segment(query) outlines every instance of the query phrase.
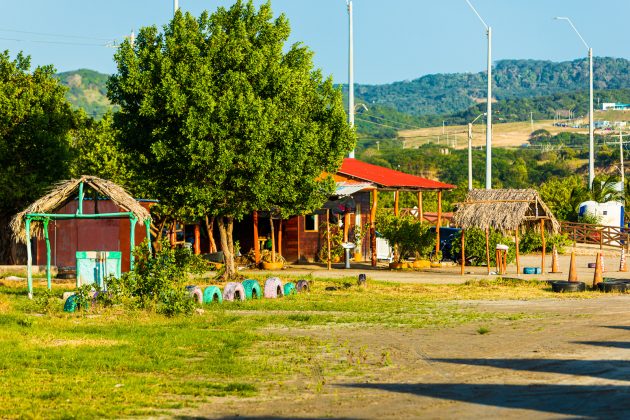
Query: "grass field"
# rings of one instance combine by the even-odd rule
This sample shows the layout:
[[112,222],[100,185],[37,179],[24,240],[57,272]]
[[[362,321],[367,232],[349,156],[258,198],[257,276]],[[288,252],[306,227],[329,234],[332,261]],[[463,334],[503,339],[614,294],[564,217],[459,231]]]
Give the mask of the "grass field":
[[[86,313],[63,313],[61,299],[44,300],[44,282],[36,280],[35,300],[28,301],[24,282],[0,282],[0,401],[0,418],[78,418],[170,415],[180,409],[195,407],[217,396],[246,397],[255,395],[296,376],[314,378],[310,385],[315,393],[329,375],[361,375],[390,363],[387,351],[378,350],[373,354],[365,348],[351,348],[328,340],[282,333],[286,331],[319,328],[384,327],[398,329],[435,329],[470,324],[473,331],[484,331],[487,323],[498,320],[514,321],[539,315],[480,311],[462,302],[471,300],[538,299],[552,297],[546,283],[503,280],[470,282],[462,285],[411,285],[371,282],[368,289],[356,287],[354,279],[318,280],[312,283],[312,292],[273,300],[268,299],[206,306],[195,315],[170,318],[139,310],[95,307]],[[72,288],[71,283],[54,285],[56,296]],[[587,292],[560,298],[589,298],[597,294]]]
[[[531,132],[540,129],[545,129],[554,135],[561,132],[575,132],[588,134],[588,129],[576,129],[569,127],[558,127],[553,125],[553,119],[543,121],[534,121],[533,130],[530,122],[498,123],[493,123],[493,147],[518,147],[527,143]],[[467,148],[468,130],[467,126],[447,126],[443,130],[442,126],[413,130],[399,131],[399,137],[403,140],[404,148],[414,148],[427,143],[437,143],[456,148]],[[473,147],[485,146],[485,126],[481,121],[473,126]]]

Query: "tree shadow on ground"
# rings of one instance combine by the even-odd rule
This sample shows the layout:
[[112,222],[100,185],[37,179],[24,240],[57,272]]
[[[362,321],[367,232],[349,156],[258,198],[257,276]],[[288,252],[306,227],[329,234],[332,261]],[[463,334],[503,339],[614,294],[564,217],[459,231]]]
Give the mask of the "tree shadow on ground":
[[630,390],[630,386],[600,385],[517,385],[495,384],[466,384],[434,383],[411,384],[401,383],[367,383],[343,385],[348,387],[380,390],[414,395],[504,408],[533,410],[572,416],[577,416],[598,418],[603,417],[625,417],[630,409],[630,399],[626,397]]
[[613,380],[630,381],[630,361],[622,360],[593,360],[539,359],[531,358],[533,359],[431,359],[434,361],[446,363],[480,366],[484,366],[521,371],[525,371],[595,377]]
[[626,349],[630,349],[630,342],[616,341],[576,341],[571,344],[578,344],[596,346],[612,348]]

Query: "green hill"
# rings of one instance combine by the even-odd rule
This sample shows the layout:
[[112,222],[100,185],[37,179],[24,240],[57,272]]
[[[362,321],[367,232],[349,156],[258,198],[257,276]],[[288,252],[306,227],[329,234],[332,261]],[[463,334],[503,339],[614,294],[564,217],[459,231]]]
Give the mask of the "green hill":
[[107,89],[106,85],[109,75],[86,69],[79,69],[79,70],[64,72],[57,75],[62,84],[68,87],[66,97],[73,106],[84,109],[88,115],[98,119],[105,113],[113,108],[106,96]]
[[[424,76],[414,80],[381,85],[356,85],[355,94],[358,102],[391,108],[396,111],[417,116],[426,115],[446,115],[464,111],[480,102],[485,102],[486,88],[486,77],[485,72],[473,73],[435,74]],[[498,100],[539,97],[584,90],[588,85],[588,62],[584,59],[565,62],[556,62],[536,60],[501,60],[496,62],[493,71],[493,97]],[[594,88],[601,90],[630,88],[630,61],[616,58],[598,57],[594,59]]]

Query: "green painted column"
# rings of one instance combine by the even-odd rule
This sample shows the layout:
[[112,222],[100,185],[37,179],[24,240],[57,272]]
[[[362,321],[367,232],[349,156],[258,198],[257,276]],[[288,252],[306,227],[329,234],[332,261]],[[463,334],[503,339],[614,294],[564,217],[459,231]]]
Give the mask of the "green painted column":
[[151,222],[150,219],[145,221],[146,235],[147,240],[148,244],[148,249],[150,254],[152,252],[151,235],[150,226]]
[[27,257],[27,277],[28,295],[29,299],[33,299],[32,271],[32,261],[31,238],[30,228],[31,220],[27,215],[25,222],[26,235]]
[[51,250],[49,236],[48,227],[49,223],[49,219],[44,219],[43,223],[44,229],[44,233],[46,244],[47,257],[46,264],[46,270],[47,284],[48,290],[52,290],[51,277]]
[[134,264],[134,255],[133,253],[135,245],[135,227],[137,222],[137,218],[134,216],[130,218],[130,270],[133,270]]
[[80,182],[79,186],[78,201],[78,205],[77,214],[83,214],[83,208],[84,188],[84,183],[82,182]]

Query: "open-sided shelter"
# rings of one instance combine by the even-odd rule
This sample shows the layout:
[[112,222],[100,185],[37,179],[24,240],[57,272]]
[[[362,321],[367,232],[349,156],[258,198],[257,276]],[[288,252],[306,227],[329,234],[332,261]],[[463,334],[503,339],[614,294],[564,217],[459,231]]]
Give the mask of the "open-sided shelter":
[[[518,233],[520,228],[526,226],[534,227],[539,225],[543,243],[541,269],[544,274],[545,254],[545,229],[556,234],[560,229],[560,225],[549,208],[543,201],[537,191],[533,189],[495,189],[489,190],[475,189],[468,192],[465,202],[457,203],[457,210],[454,216],[454,223],[462,229],[462,275],[464,271],[465,257],[464,242],[465,230],[475,227],[486,231],[486,242],[488,237],[488,229],[492,228],[503,233],[514,232],[515,236],[517,272],[520,270],[518,240]],[[489,250],[487,244],[486,248],[489,273],[490,268],[489,259]]]
[[[50,220],[89,219],[105,219],[128,218],[130,222],[130,264],[133,268],[133,248],[135,244],[135,225],[142,222],[145,226],[147,237],[150,237],[150,229],[151,217],[149,211],[145,208],[120,186],[110,181],[93,176],[84,175],[79,178],[61,182],[52,188],[48,193],[16,215],[11,222],[11,226],[15,240],[26,244],[27,250],[27,274],[29,297],[32,297],[32,259],[31,240],[32,236],[44,237],[47,251],[46,268],[48,288],[51,289],[51,253],[48,227]],[[84,213],[84,207],[85,191],[88,186],[98,195],[107,197],[124,211],[104,213]],[[72,200],[78,200],[77,208],[75,213],[56,213]]]

